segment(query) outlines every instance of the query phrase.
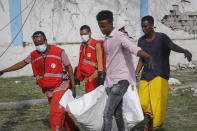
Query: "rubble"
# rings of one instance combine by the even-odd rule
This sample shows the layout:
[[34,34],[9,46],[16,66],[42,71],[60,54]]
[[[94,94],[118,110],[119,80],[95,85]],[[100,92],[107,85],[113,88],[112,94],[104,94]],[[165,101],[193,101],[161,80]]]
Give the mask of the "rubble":
[[13,81],[17,84],[21,83],[21,81],[14,80],[16,81]]
[[170,65],[170,69],[171,71],[184,70],[189,69],[193,69],[197,68],[197,61],[191,61],[193,62],[189,62],[185,64],[181,63],[179,63],[176,65]]
[[170,86],[171,85],[181,85],[181,83],[178,79],[174,78],[169,78],[168,82]]

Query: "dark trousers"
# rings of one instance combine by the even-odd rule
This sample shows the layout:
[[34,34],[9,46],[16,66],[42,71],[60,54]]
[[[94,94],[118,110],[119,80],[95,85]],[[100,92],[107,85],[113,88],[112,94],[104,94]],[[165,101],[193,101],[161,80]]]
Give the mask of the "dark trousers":
[[122,80],[115,84],[110,88],[106,88],[106,91],[108,95],[108,98],[105,106],[103,120],[103,128],[102,126],[103,131],[111,131],[112,126],[113,114],[115,117],[116,122],[118,129],[118,131],[125,131],[124,123],[123,118],[122,111],[122,107],[123,97],[127,90],[129,85],[129,82],[126,80]]

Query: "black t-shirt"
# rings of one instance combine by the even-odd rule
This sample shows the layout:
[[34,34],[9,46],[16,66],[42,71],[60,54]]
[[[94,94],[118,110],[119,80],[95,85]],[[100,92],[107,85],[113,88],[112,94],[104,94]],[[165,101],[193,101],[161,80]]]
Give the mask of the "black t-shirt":
[[[138,41],[138,46],[140,47],[146,52],[153,57],[153,59],[156,65],[157,71],[157,73],[152,73],[148,70],[146,66],[144,66],[142,73],[142,75],[141,79],[144,80],[150,81],[151,80],[157,76],[161,76],[163,78],[168,80],[169,78],[170,72],[169,59],[170,51],[171,51],[169,47],[168,46],[169,43],[172,42],[170,38],[165,34],[163,33],[155,32],[155,38],[151,41],[153,42],[148,42],[145,40],[145,36],[142,36]],[[146,65],[147,61],[146,59],[142,59],[143,61],[143,65],[145,65]]]

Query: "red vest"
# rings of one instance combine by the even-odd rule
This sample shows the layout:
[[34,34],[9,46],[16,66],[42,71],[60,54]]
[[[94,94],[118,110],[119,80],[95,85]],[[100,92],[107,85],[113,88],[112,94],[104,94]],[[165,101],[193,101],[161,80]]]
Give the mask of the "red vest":
[[99,40],[99,41],[94,39],[90,39],[92,40],[90,44],[87,45],[86,49],[84,48],[83,43],[81,44],[80,51],[80,55],[79,64],[77,70],[77,78],[82,81],[84,77],[88,77],[88,76],[92,75],[97,67],[96,51],[96,47],[95,49],[97,43],[101,43],[102,44],[101,46],[103,50],[102,53],[103,51],[103,64],[105,68],[106,60],[106,55],[104,49],[104,42],[103,40]]
[[31,53],[32,65],[34,76],[36,77],[37,83],[38,83],[40,87],[47,89],[53,89],[57,87],[61,84],[63,76],[63,72],[62,65],[61,55],[62,49],[58,47],[54,46],[50,46],[50,50],[45,58],[36,50]]

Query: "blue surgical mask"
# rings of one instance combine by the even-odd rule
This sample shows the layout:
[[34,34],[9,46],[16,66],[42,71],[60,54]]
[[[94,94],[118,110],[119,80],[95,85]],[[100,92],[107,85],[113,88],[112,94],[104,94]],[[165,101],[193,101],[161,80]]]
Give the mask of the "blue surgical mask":
[[90,39],[89,35],[81,35],[81,38],[83,42],[88,42],[89,38]]
[[46,51],[47,47],[47,45],[45,44],[41,44],[43,45],[36,46],[36,50],[41,53],[44,53]]

